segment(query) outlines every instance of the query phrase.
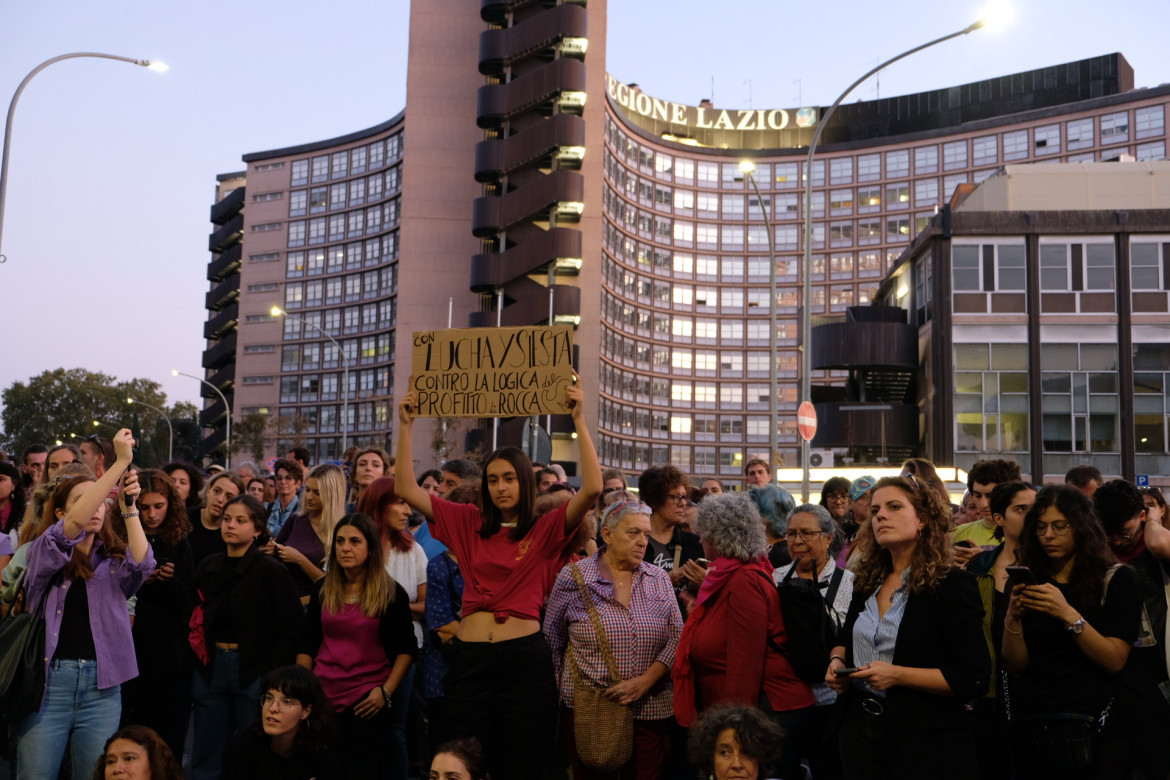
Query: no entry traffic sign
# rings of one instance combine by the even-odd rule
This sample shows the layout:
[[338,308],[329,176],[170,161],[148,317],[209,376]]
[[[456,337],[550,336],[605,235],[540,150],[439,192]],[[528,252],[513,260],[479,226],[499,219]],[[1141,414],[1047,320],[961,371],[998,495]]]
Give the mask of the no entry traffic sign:
[[801,436],[804,440],[811,442],[816,433],[817,427],[817,421],[815,408],[810,402],[804,401],[798,409],[798,429]]

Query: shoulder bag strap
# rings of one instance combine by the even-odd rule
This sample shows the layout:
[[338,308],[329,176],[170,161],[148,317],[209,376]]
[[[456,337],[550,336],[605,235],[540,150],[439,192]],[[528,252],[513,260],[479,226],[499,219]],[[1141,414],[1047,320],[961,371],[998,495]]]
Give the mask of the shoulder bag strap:
[[682,544],[680,540],[675,543],[675,548],[673,558],[673,570],[677,570],[680,565],[682,550]]
[[581,571],[578,565],[574,562],[571,566],[572,573],[578,587],[594,628],[602,655],[607,665],[613,684],[621,681],[621,677],[599,615],[594,605]]
[[837,566],[831,576],[824,599],[827,605],[832,608],[838,590],[842,580],[844,571],[843,567]]

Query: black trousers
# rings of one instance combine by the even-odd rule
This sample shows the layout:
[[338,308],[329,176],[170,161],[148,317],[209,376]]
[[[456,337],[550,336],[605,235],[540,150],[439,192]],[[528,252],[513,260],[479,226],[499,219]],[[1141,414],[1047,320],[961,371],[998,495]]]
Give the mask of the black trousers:
[[558,711],[558,695],[551,652],[543,633],[539,632],[526,637],[493,643],[469,643],[453,639],[450,670],[444,680],[446,695],[445,716],[455,736],[475,736],[484,747],[491,775],[502,780],[544,780],[550,767],[555,748]]

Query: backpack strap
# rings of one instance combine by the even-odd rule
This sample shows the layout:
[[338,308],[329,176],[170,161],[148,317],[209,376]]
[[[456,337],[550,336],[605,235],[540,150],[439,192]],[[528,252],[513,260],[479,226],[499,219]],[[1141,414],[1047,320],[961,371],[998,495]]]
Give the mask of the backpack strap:
[[843,567],[837,566],[831,576],[826,593],[824,597],[827,606],[832,609],[836,594],[842,581],[844,571]]

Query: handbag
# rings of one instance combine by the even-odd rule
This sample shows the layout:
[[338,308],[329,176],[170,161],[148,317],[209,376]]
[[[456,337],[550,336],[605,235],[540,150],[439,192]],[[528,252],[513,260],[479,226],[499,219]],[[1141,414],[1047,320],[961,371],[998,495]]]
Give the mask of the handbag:
[[188,644],[198,660],[204,667],[210,663],[210,657],[206,642],[204,622],[205,602],[202,592],[197,589],[196,593],[198,600],[190,615],[188,623]]
[[[607,698],[604,687],[595,685],[580,674],[571,641],[565,653],[572,677],[573,695],[574,733],[578,756],[584,766],[604,772],[616,771],[627,763],[632,755],[634,722],[632,709]],[[582,574],[577,564],[572,564],[572,573],[590,617],[599,646],[614,685],[621,680],[613,654],[597,611],[590,596]]]
[[[9,616],[0,626],[0,717],[12,724],[39,710],[45,687],[46,618],[43,612],[48,593],[61,579],[59,572],[40,595],[33,609],[25,609]],[[28,595],[23,583],[19,583],[18,600],[22,596],[27,604]]]

